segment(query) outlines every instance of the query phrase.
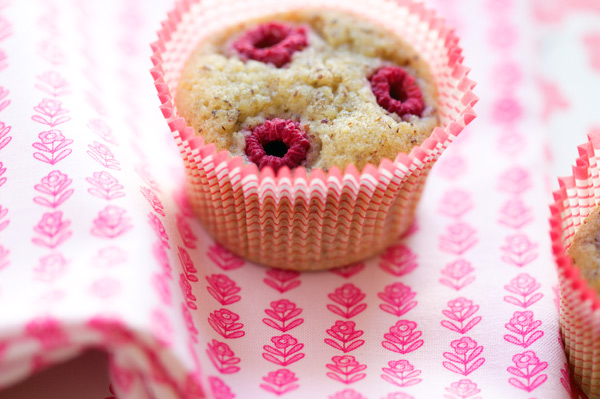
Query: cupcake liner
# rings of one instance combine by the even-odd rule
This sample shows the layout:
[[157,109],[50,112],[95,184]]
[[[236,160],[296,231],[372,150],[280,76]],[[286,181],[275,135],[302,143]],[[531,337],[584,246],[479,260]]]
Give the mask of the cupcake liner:
[[[210,233],[224,246],[236,254],[265,265],[298,270],[313,270],[342,266],[376,254],[395,241],[410,225],[428,173],[440,154],[475,116],[472,107],[478,98],[471,92],[475,84],[467,77],[469,69],[461,64],[463,59],[456,35],[433,12],[412,1],[371,0],[358,2],[304,0],[214,1],[180,1],[158,34],[159,40],[152,44],[154,66],[151,71],[161,104],[161,109],[175,138],[186,168],[188,191],[193,209]],[[269,168],[259,171],[255,165],[245,165],[240,157],[230,157],[227,151],[217,152],[212,144],[206,144],[178,115],[173,100],[178,77],[188,57],[201,41],[215,31],[242,21],[276,13],[307,8],[336,9],[352,12],[395,31],[415,48],[429,64],[438,89],[438,111],[440,126],[435,128],[430,137],[408,154],[401,153],[393,160],[383,160],[378,166],[368,165],[360,172],[352,164],[342,171],[335,167],[326,172],[314,169],[309,172],[301,167],[290,170],[283,168],[275,175]]]
[[560,188],[554,194],[554,202],[551,206],[551,235],[553,251],[558,269],[560,292],[560,325],[566,352],[573,378],[590,399],[600,398],[600,295],[581,276],[579,270],[573,266],[571,259],[566,252],[572,243],[574,234],[589,214],[600,201],[600,185],[598,160],[600,156],[600,132],[588,134],[588,142],[578,147],[579,155],[573,168],[573,176],[559,179]]

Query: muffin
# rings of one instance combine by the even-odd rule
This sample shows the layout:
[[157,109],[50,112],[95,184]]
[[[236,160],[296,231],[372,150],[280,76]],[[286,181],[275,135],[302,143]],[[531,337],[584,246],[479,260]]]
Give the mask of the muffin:
[[[376,254],[392,244],[410,225],[429,170],[443,151],[475,116],[472,106],[477,100],[455,36],[434,14],[419,3],[378,0],[351,2],[304,0],[263,0],[259,2],[229,0],[221,2],[183,1],[170,15],[153,46],[153,74],[163,113],[179,147],[185,165],[190,203],[209,233],[225,247],[243,257],[268,266],[299,270],[316,270],[346,265]],[[396,81],[406,86],[405,91],[393,89]]]
[[599,167],[595,156],[600,150],[600,133],[589,134],[589,142],[579,147],[580,155],[573,170],[573,176],[559,179],[560,189],[554,193],[555,202],[551,206],[551,234],[553,251],[558,271],[560,294],[560,319],[561,333],[572,377],[577,384],[589,398],[600,398],[600,364],[597,360],[600,356],[600,282],[598,274],[600,263],[599,241],[600,225],[600,190]]
[[[261,167],[270,166],[277,170],[282,166],[327,169],[335,165],[341,169],[352,163],[360,170],[369,163],[377,165],[385,158],[393,160],[400,151],[407,153],[429,136],[438,122],[435,86],[427,64],[416,51],[398,36],[374,23],[340,11],[307,10],[280,14],[256,21],[249,21],[215,34],[203,42],[189,59],[180,77],[175,102],[179,115],[208,143]],[[264,142],[265,130],[282,131],[269,137],[292,136],[287,144],[280,140]],[[285,157],[293,145],[293,157]],[[265,151],[255,148],[259,140]]]

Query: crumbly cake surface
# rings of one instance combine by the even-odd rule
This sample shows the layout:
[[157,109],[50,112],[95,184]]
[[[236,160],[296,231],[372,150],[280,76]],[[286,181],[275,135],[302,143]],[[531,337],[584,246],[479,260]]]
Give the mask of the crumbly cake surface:
[[[253,128],[272,118],[281,118],[299,122],[312,145],[302,166],[327,170],[331,166],[343,167],[352,163],[361,170],[368,162],[377,165],[383,158],[394,159],[399,152],[407,152],[427,138],[438,122],[435,86],[427,65],[411,47],[391,32],[352,15],[335,11],[304,11],[275,15],[261,21],[253,21],[224,31],[203,42],[189,59],[181,75],[175,99],[178,112],[208,143],[214,143],[219,150],[227,150],[233,155],[245,156],[245,138]],[[307,27],[308,46],[294,54],[290,63],[280,68],[258,61],[241,59],[232,46],[232,42],[247,30],[264,21],[275,21]],[[421,116],[409,115],[399,116],[380,107],[371,89],[369,78],[379,67],[398,65],[415,77],[422,94],[425,108]]]
[[597,206],[583,222],[580,226],[574,237],[573,242],[568,252],[572,259],[575,266],[580,269],[582,277],[595,289],[600,292],[600,206]]

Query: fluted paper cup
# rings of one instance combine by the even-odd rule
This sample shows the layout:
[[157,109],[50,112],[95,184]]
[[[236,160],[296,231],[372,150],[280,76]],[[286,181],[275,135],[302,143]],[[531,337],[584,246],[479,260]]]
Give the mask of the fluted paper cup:
[[600,144],[600,132],[589,134],[587,143],[578,147],[579,156],[574,167],[572,176],[559,179],[560,187],[554,194],[554,202],[551,206],[551,234],[553,251],[558,269],[560,289],[560,323],[563,340],[572,376],[581,389],[592,399],[600,399],[600,295],[584,280],[566,252],[571,245],[576,232],[585,219],[600,201],[600,180],[599,176]]
[[[436,15],[421,4],[410,1],[365,0],[359,1],[319,0],[263,0],[257,1],[235,0],[181,1],[169,15],[152,46],[153,75],[164,115],[179,147],[187,172],[188,193],[194,210],[208,231],[224,246],[233,252],[250,260],[273,267],[300,270],[316,270],[345,265],[376,254],[395,241],[410,225],[428,173],[442,152],[475,116],[472,106],[478,99],[471,91],[475,84],[467,76],[469,69],[462,64],[463,58],[457,37]],[[282,168],[276,176],[269,168],[259,171],[255,165],[244,164],[242,157],[231,157],[227,151],[218,152],[213,145],[207,145],[179,115],[173,101],[179,76],[187,59],[200,43],[217,30],[271,14],[307,9],[333,9],[354,13],[388,28],[410,43],[429,64],[437,87],[439,125],[425,141],[407,154],[401,153],[393,160],[384,159],[378,166],[368,165],[361,171],[351,165],[341,171],[334,167],[327,172],[299,167],[292,171]]]

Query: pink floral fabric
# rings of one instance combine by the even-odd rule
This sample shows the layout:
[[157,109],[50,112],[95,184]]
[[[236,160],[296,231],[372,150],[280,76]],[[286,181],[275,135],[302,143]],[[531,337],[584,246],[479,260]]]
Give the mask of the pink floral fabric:
[[[377,257],[331,271],[306,274],[265,268],[242,260],[213,241],[194,217],[185,196],[181,162],[160,112],[149,72],[148,47],[171,2],[131,0],[106,2],[39,0],[34,8],[14,0],[0,1],[0,366],[0,389],[43,369],[76,356],[90,345],[108,351],[111,385],[104,396],[118,399],[173,398],[249,399],[258,398],[396,399],[571,398],[572,389],[558,332],[557,283],[550,251],[546,211],[550,193],[546,183],[546,138],[540,127],[576,102],[559,82],[534,70],[535,26],[546,28],[583,12],[600,17],[592,2],[491,0],[429,0],[457,28],[478,85],[478,118],[442,156],[429,178],[414,224],[401,240]],[[578,43],[590,73],[599,74],[600,31],[589,28]]]

